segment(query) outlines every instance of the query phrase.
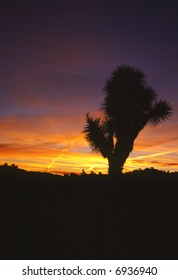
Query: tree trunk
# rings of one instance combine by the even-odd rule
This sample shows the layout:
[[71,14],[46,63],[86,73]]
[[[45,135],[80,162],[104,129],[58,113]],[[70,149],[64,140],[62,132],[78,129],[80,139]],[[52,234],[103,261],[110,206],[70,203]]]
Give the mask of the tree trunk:
[[121,165],[120,161],[119,161],[118,157],[115,157],[117,156],[113,154],[109,159],[108,157],[108,175],[116,177],[117,176],[121,175],[122,171],[122,167],[123,168]]
[[122,172],[124,165],[125,162],[133,148],[133,140],[129,139],[130,140],[126,142],[126,141],[121,143],[117,142],[116,145],[114,152],[108,159],[108,165],[109,163],[108,171],[108,175],[115,176],[119,176],[123,173]]

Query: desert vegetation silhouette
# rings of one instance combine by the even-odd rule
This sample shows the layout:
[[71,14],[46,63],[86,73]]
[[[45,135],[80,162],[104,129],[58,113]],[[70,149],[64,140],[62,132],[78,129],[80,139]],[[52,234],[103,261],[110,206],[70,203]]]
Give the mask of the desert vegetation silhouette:
[[126,160],[133,149],[134,142],[140,131],[147,125],[157,126],[162,122],[168,119],[172,114],[172,107],[166,100],[158,99],[158,95],[152,87],[148,85],[145,79],[145,74],[140,69],[127,65],[120,65],[115,68],[106,82],[103,91],[105,96],[101,104],[102,117],[92,117],[88,112],[86,115],[86,123],[83,132],[90,147],[93,151],[100,152],[103,157],[108,159],[108,175],[117,176],[121,174]]

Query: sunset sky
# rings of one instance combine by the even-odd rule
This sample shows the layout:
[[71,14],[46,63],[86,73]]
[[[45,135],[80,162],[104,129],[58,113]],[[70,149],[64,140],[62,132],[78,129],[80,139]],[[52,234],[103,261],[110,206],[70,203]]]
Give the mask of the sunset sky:
[[27,170],[55,172],[61,174],[65,172],[81,173],[83,168],[86,172],[107,173],[107,160],[102,158],[102,156],[91,151],[82,133],[85,123],[85,115],[88,111],[93,115],[98,114],[98,109],[103,98],[103,88],[108,77],[117,65],[126,64],[137,67],[145,73],[147,82],[151,85],[162,99],[166,99],[173,106],[173,114],[171,118],[157,127],[146,127],[139,135],[135,142],[134,149],[125,165],[125,171],[141,168],[152,167],[162,170],[178,171],[178,30],[177,1],[133,1],[107,0],[29,1],[7,1],[3,5],[1,2],[0,17],[0,145],[0,164],[15,164]]

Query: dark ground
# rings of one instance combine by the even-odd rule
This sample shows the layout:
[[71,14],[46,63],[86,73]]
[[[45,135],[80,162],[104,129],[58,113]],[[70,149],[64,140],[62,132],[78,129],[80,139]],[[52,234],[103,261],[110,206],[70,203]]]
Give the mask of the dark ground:
[[60,259],[139,259],[178,259],[178,173],[166,173],[151,169],[129,173],[117,179],[110,179],[105,175],[86,175],[80,176],[74,175],[62,177],[48,174],[29,172],[6,166],[7,168],[0,166],[0,218],[1,222],[0,259],[45,259],[49,260]]

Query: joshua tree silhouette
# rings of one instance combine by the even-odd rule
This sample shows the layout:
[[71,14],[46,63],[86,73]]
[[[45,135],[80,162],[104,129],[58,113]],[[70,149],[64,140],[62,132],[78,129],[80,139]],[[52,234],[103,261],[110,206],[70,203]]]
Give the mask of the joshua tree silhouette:
[[83,131],[85,137],[91,148],[94,151],[100,152],[104,158],[108,158],[108,175],[116,175],[121,174],[125,162],[133,148],[134,141],[142,129],[148,124],[155,126],[168,119],[172,113],[172,107],[167,101],[159,99],[155,91],[146,82],[144,73],[137,68],[135,68],[129,65],[122,65],[115,68],[107,81],[103,90],[105,95],[104,100],[101,105],[101,109],[103,113],[101,118],[92,118],[88,112],[86,115],[86,124]]

